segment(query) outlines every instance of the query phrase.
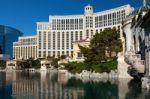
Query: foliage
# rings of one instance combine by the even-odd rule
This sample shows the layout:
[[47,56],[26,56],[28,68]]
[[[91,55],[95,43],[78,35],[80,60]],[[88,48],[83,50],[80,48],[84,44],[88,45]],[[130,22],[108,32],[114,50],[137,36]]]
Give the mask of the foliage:
[[117,68],[117,63],[118,65],[117,60],[112,60],[114,61],[111,61],[99,64],[95,65],[92,66],[92,70],[96,72],[102,73],[103,72],[107,72],[108,73],[112,70],[116,70]]
[[58,68],[58,62],[60,59],[61,58],[56,58],[53,56],[54,57],[48,56],[47,59],[48,60],[52,63],[50,64],[56,68]]
[[62,59],[66,59],[66,57],[67,56],[63,55],[59,58]]
[[74,73],[79,73],[83,71],[81,70],[85,70],[89,69],[89,65],[84,63],[70,62],[66,64],[63,65],[65,65],[65,69],[66,69],[71,72]]
[[28,58],[30,59],[17,61],[17,67],[18,65],[20,69],[33,68],[40,68],[41,64],[40,66],[40,60],[38,59],[34,60],[33,58]]
[[66,69],[71,72],[74,73],[81,73],[83,69],[84,70],[93,71],[101,73],[103,72],[107,72],[108,73],[112,70],[116,70],[117,68],[117,60],[116,59],[108,62],[107,62],[99,64],[92,65],[86,64],[88,63],[83,63],[71,62],[67,64],[64,64],[65,68]]
[[67,64],[65,64],[65,69],[73,73],[79,72],[78,73],[82,72],[82,70],[88,70],[98,72],[100,73],[105,72],[111,72],[109,71],[117,69],[117,54],[122,51],[122,43],[120,39],[120,35],[118,30],[115,29],[117,28],[110,29],[112,28],[108,28],[106,29],[100,33],[96,33],[92,39],[91,39],[89,47],[84,47],[79,45],[79,47],[85,58],[85,62],[83,63],[72,62]]
[[85,58],[85,62],[88,64],[101,64],[101,63],[113,60],[117,57],[118,52],[121,52],[122,50],[122,43],[120,39],[119,31],[116,30],[116,28],[110,29],[112,28],[108,28],[106,29],[100,33],[96,33],[92,39],[91,40],[90,44],[88,48],[86,47],[80,46],[79,44],[79,47]]
[[2,60],[0,60],[0,67],[1,69],[5,69],[6,67],[6,61]]
[[51,65],[55,67],[56,68],[58,68],[58,63],[59,59],[58,58],[54,58],[51,63]]

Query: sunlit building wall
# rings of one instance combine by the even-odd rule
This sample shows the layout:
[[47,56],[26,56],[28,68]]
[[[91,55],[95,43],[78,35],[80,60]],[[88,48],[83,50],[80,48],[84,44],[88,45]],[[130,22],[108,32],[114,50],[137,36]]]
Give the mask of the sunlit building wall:
[[[120,30],[120,35],[121,39],[123,39],[122,26],[122,22],[126,17],[133,9],[130,5],[126,5],[108,10],[103,11],[94,13],[93,8],[92,6],[88,5],[84,7],[84,14],[78,15],[73,15],[53,16],[49,16],[49,21],[47,22],[37,22],[37,44],[33,45],[29,43],[29,45],[28,46],[28,42],[25,46],[19,47],[20,41],[14,43],[14,55],[15,59],[23,58],[27,59],[31,57],[38,58],[45,58],[48,56],[53,56],[58,57],[62,55],[67,55],[65,56],[73,57],[74,56],[73,47],[73,42],[80,41],[87,39],[91,39],[95,33],[99,33],[105,29],[106,28],[111,28],[115,27]],[[28,47],[30,46],[37,46],[33,48],[37,48],[38,49],[34,50],[36,54],[34,55],[31,54],[31,52]],[[23,50],[19,49],[21,48],[25,50]],[[25,37],[26,39],[29,37]]]
[[95,33],[99,33],[105,29],[106,28],[111,28],[115,27],[120,30],[120,37],[122,37],[122,28],[121,30],[122,25],[121,24],[122,22],[130,12],[131,12],[132,8],[130,5],[126,5],[116,8],[99,12],[94,13],[93,8],[93,7],[89,5],[84,8],[84,14],[78,15],[74,15],[54,16],[49,16],[49,21],[47,22],[37,22],[37,40],[38,47],[37,51],[38,55],[39,58],[43,58],[49,56],[53,56],[57,57],[62,55],[73,56],[73,44],[71,44],[75,41],[78,41],[83,40],[88,38],[92,38],[92,37]]
[[26,36],[24,37],[19,37],[19,40],[18,41],[13,43],[13,57],[16,59],[26,59],[33,58],[37,58],[37,36]]

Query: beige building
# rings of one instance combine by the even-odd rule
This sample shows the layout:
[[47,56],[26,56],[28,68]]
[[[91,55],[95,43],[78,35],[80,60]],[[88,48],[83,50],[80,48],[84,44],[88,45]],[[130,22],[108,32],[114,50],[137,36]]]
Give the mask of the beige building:
[[125,19],[127,15],[131,12],[132,8],[130,5],[126,5],[112,9],[104,11],[99,12],[95,12],[94,13],[93,8],[91,5],[87,5],[84,9],[84,14],[77,15],[73,15],[55,16],[49,16],[49,21],[47,22],[37,22],[37,42],[38,46],[37,51],[38,57],[41,58],[49,56],[53,56],[57,57],[62,55],[71,56],[69,57],[73,56],[74,51],[73,46],[73,42],[80,41],[85,40],[83,39],[91,38],[96,32],[100,33],[102,31],[106,28],[110,28],[115,27],[120,30],[120,34],[122,38],[123,34],[122,36],[122,28],[121,30],[122,25],[121,22]]
[[[73,42],[80,41],[84,40],[88,38],[90,39],[95,33],[99,33],[105,29],[106,28],[111,28],[115,27],[120,30],[120,35],[123,40],[123,35],[121,27],[122,27],[122,22],[126,17],[132,10],[132,8],[130,5],[126,5],[111,9],[99,12],[95,12],[94,13],[93,8],[91,5],[87,5],[84,9],[84,13],[83,14],[75,15],[52,16],[49,16],[49,21],[45,22],[37,22],[37,44],[29,45],[22,46],[18,45],[21,43],[19,43],[21,39],[19,39],[19,41],[14,43],[14,58],[16,59],[23,58],[28,59],[29,57],[40,58],[44,58],[48,56],[53,56],[58,57],[62,55],[63,55],[70,56],[68,57],[74,56]],[[37,49],[33,51],[37,54],[33,55],[32,56],[31,48],[28,46],[34,46],[32,45],[36,46],[34,48],[38,47],[37,48]],[[29,37],[22,37],[22,39],[26,39]],[[20,50],[20,48],[26,49],[24,50]]]
[[84,39],[86,40],[77,41],[73,42],[73,61],[77,61],[80,62],[84,61],[84,57],[80,50],[79,46],[88,47],[89,47],[90,41],[90,39]]
[[18,42],[14,42],[13,45],[13,55],[14,59],[27,59],[32,57],[33,58],[37,58],[37,37],[35,36],[26,36],[22,37],[19,37],[19,38]]

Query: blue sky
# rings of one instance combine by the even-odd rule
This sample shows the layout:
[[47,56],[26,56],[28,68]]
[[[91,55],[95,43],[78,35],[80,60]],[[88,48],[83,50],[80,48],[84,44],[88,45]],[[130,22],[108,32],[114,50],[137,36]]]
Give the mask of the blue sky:
[[[88,5],[86,4],[91,4],[94,8],[94,12],[100,11],[102,10],[109,9],[123,5],[128,4],[129,4],[134,7],[137,7],[141,5],[142,4],[142,0],[0,0],[0,24],[10,26],[15,28],[18,29],[24,33],[24,35],[32,35],[36,34],[36,22],[44,21],[48,21],[48,16],[51,15],[59,15],[78,14],[82,14],[84,11],[84,6]],[[150,2],[147,3],[150,4]]]

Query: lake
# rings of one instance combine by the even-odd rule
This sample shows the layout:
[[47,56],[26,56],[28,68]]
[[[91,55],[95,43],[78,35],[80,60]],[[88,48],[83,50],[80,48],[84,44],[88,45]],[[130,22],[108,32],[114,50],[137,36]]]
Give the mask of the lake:
[[93,80],[82,78],[84,79],[68,78],[63,75],[58,73],[57,71],[45,72],[36,72],[32,73],[26,72],[17,72],[13,71],[15,72],[0,72],[0,99],[150,99],[150,92],[146,90],[142,90],[141,87],[141,83],[137,81],[133,80],[125,79],[107,79]]

